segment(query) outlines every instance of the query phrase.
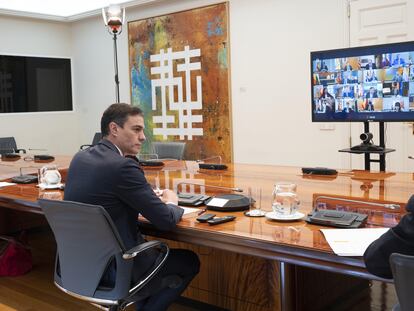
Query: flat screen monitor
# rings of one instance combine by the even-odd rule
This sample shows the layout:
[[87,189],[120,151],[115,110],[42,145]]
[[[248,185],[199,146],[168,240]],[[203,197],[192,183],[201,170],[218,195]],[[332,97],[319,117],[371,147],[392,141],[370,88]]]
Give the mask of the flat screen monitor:
[[0,55],[0,113],[44,112],[45,111],[69,111],[73,110],[72,99],[71,71],[71,63],[70,59],[23,56]]
[[414,121],[414,42],[398,43],[331,50],[311,52],[311,65],[312,121],[317,122],[381,121],[385,122],[396,121]]

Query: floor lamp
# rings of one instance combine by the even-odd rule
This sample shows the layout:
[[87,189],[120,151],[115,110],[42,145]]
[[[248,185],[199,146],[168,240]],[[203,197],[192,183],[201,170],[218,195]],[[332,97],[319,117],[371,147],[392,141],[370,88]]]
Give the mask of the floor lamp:
[[119,86],[118,68],[117,49],[117,36],[121,34],[123,25],[125,21],[125,8],[121,10],[120,5],[110,5],[106,10],[102,7],[102,15],[109,34],[113,36],[114,48],[114,59],[115,79],[116,103],[120,103]]

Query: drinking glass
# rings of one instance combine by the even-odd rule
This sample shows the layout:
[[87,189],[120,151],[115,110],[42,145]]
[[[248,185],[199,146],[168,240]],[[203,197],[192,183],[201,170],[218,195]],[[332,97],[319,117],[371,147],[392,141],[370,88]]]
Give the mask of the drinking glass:
[[39,169],[39,184],[47,187],[49,186],[58,185],[61,181],[61,175],[58,170],[56,165],[46,165]]
[[261,205],[262,189],[258,187],[249,187],[248,190],[249,205],[249,209],[250,210],[245,213],[246,216],[257,217],[264,216],[265,212],[261,210]]
[[273,199],[272,206],[272,210],[279,215],[284,216],[290,216],[295,214],[298,210],[300,201],[298,199],[297,192],[296,194],[297,185],[293,183],[286,182],[277,183],[274,187],[273,193],[272,195]]

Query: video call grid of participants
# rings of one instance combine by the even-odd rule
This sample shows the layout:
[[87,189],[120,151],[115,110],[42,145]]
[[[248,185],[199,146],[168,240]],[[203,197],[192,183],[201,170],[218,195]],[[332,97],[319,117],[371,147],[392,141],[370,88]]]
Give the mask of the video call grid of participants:
[[318,60],[313,61],[313,91],[314,112],[318,113],[385,112],[395,112],[414,111],[414,52],[403,52],[364,56]]

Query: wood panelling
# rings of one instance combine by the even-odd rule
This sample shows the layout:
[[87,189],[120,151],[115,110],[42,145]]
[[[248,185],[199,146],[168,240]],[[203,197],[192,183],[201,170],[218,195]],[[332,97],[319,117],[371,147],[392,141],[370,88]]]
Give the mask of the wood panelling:
[[181,248],[190,249],[198,254],[201,264],[201,270],[199,274],[192,282],[184,294],[185,297],[231,310],[250,311],[275,311],[280,310],[279,291],[279,279],[278,262],[261,258],[246,254],[239,254],[208,247],[202,247],[195,245],[165,240],[171,248]]

